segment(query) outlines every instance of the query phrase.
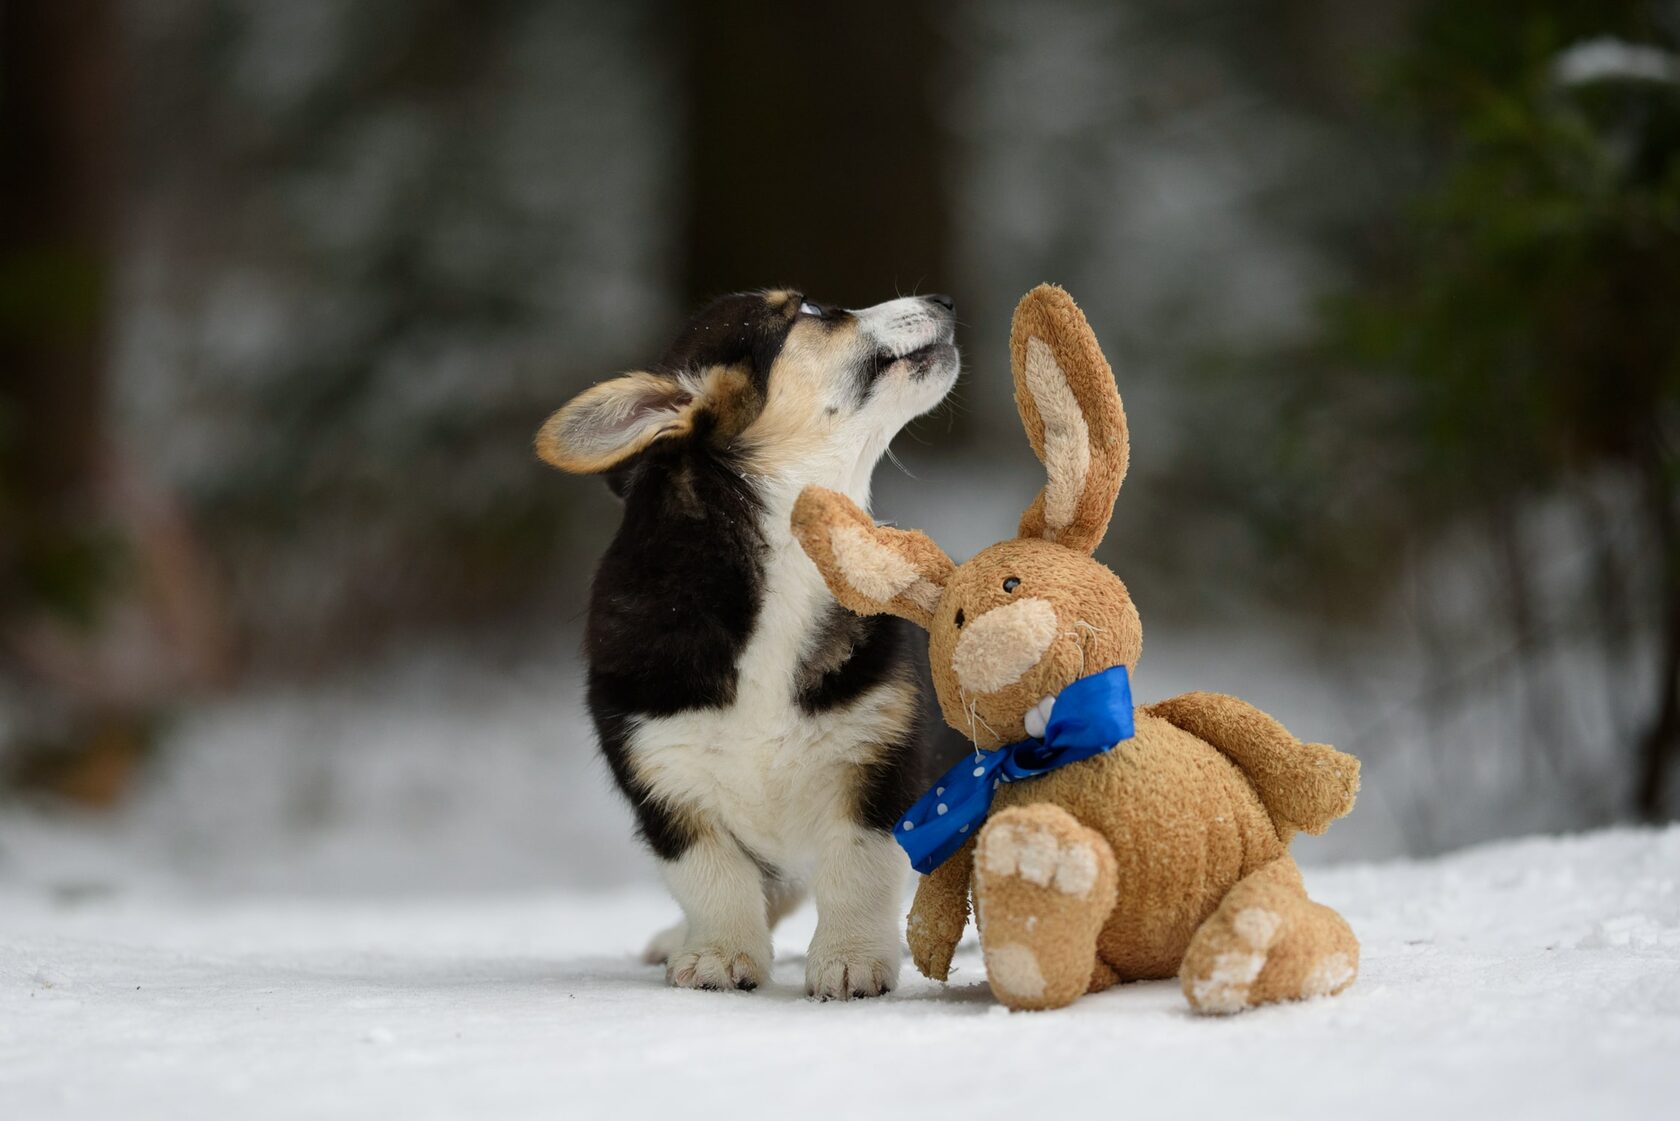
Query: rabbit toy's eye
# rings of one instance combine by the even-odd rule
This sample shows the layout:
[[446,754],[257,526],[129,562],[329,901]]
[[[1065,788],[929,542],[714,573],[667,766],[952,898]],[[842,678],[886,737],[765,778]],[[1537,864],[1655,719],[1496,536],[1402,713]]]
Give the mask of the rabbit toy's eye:
[[1003,590],[1007,593],[1011,593],[1019,586],[1020,582],[1019,578],[1012,576],[1005,579],[1002,584]]
[[955,625],[959,630],[963,627],[965,620],[965,615],[963,610],[959,608],[956,613],[954,620]]

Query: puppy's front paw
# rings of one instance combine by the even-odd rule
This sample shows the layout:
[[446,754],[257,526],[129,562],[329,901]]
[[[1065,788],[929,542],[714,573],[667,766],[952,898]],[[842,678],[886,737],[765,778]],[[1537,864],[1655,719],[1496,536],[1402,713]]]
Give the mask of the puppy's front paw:
[[747,951],[715,945],[685,948],[671,955],[667,962],[667,980],[673,987],[719,990],[737,989],[753,990],[768,978],[768,953],[761,957]]
[[902,956],[895,939],[877,946],[821,947],[813,943],[807,958],[807,995],[819,1000],[841,1000],[878,996],[896,988]]

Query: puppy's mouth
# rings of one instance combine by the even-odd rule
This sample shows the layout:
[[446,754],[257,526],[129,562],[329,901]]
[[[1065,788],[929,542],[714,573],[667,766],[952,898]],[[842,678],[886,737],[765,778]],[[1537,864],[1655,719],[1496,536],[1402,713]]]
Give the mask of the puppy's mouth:
[[907,351],[897,352],[887,349],[880,350],[873,356],[871,381],[901,369],[912,380],[919,380],[935,370],[945,368],[956,360],[957,352],[952,327],[946,323],[934,340]]
[[934,342],[899,355],[883,352],[875,357],[876,377],[883,376],[901,366],[912,380],[926,376],[932,370],[955,358],[956,348],[950,342]]

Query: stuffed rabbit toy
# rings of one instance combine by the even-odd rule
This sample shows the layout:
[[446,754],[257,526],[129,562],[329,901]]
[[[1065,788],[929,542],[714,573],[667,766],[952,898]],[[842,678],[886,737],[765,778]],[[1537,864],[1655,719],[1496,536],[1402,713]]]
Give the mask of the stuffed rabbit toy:
[[1198,692],[1133,709],[1129,678],[1141,654],[1141,621],[1122,581],[1091,556],[1106,530],[1128,462],[1128,431],[1114,378],[1082,313],[1063,290],[1046,284],[1026,295],[1015,312],[1011,344],[1016,402],[1031,445],[1049,479],[1020,522],[1018,534],[957,566],[923,533],[878,526],[847,497],[815,487],[804,490],[793,513],[794,532],[840,602],[855,612],[896,614],[928,629],[934,680],[944,718],[977,748],[912,807],[894,830],[922,877],[911,912],[907,937],[918,970],[943,982],[967,922],[971,893],[989,982],[996,997],[1011,1009],[1053,1009],[1122,981],[1178,977],[1192,1008],[1208,1014],[1339,992],[1356,977],[1359,943],[1338,913],[1309,899],[1287,845],[1296,831],[1320,832],[1352,807],[1358,784],[1358,761],[1325,745],[1302,743],[1266,714],[1233,697]]

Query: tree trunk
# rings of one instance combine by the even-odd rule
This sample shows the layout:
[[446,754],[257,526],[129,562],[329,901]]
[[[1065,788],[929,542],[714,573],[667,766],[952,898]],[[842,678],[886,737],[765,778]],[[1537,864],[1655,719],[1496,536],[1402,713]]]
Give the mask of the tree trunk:
[[107,272],[114,159],[118,144],[114,108],[115,32],[112,5],[106,0],[9,1],[0,4],[0,521],[0,620],[16,611],[97,510],[100,469]]
[[1655,821],[1666,817],[1666,793],[1671,769],[1680,750],[1680,532],[1666,466],[1659,455],[1645,470],[1650,514],[1658,540],[1662,596],[1655,711],[1639,747],[1640,776],[1636,796],[1636,810],[1647,820]]
[[944,140],[937,118],[942,48],[931,0],[883,4],[793,5],[747,0],[726,5],[686,4],[682,63],[687,117],[688,185],[684,286],[687,298],[696,302],[723,292],[777,285],[799,286],[821,301],[862,307],[902,292],[953,291],[946,250],[951,214],[944,183]]
[[[117,126],[115,6],[107,0],[11,0],[0,3],[0,670],[27,681],[27,710],[12,731],[23,743],[0,743],[0,764],[9,752],[22,757],[0,770],[88,804],[108,804],[119,795],[141,752],[143,723],[133,712],[107,710],[42,672],[18,636],[35,621],[49,616],[77,634],[88,631],[105,589],[105,363],[110,250],[120,133]],[[30,743],[32,731],[51,741]],[[48,731],[29,728],[31,716]]]

